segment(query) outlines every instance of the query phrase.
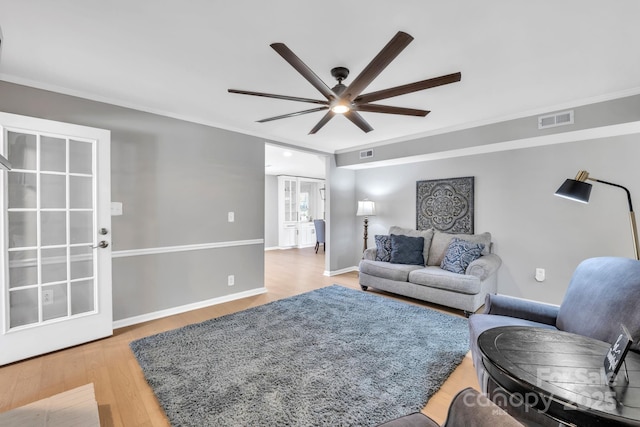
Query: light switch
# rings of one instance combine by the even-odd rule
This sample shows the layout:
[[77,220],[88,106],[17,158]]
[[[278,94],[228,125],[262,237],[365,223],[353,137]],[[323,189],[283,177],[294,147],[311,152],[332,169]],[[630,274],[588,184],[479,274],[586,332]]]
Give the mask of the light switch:
[[234,212],[228,212],[228,222],[234,222],[235,218],[233,217],[235,217]]
[[122,202],[111,202],[111,215],[114,216],[118,216],[123,215],[123,206]]

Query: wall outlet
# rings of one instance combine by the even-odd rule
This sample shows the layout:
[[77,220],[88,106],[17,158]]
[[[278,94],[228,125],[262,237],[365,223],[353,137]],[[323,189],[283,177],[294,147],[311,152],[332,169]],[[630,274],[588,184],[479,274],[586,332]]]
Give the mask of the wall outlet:
[[234,286],[235,282],[235,278],[234,275],[229,275],[228,278],[228,286]]
[[228,222],[234,222],[235,218],[235,216],[234,212],[228,212]]
[[54,300],[53,290],[43,290],[42,295],[42,304],[45,305],[49,305],[53,304]]
[[535,280],[539,282],[543,282],[545,279],[545,269],[543,268],[536,268],[535,273]]

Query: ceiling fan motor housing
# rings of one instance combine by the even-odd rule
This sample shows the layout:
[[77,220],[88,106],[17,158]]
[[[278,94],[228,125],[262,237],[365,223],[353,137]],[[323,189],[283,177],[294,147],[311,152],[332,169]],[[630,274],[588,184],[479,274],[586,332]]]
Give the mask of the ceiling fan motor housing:
[[349,73],[349,69],[348,69],[344,67],[336,67],[331,70],[331,75],[340,83],[345,79],[348,77]]

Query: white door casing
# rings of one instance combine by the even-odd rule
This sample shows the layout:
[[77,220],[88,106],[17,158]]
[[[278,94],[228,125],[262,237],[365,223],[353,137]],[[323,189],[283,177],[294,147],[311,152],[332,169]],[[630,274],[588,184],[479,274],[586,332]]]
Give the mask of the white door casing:
[[0,265],[2,273],[0,277],[0,366],[9,363],[112,335],[110,176],[110,131],[0,112],[0,152],[12,163],[12,170],[0,173]]

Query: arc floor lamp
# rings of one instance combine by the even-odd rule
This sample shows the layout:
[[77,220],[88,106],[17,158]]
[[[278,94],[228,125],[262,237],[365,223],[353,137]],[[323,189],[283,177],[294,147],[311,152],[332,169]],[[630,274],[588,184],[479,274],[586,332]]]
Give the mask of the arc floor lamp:
[[635,216],[632,204],[631,195],[628,189],[621,185],[598,179],[590,177],[588,171],[580,170],[575,179],[567,179],[555,193],[555,195],[583,203],[588,203],[590,196],[592,185],[586,182],[588,180],[624,189],[627,195],[631,228],[635,257],[638,261],[640,258],[637,229]]

